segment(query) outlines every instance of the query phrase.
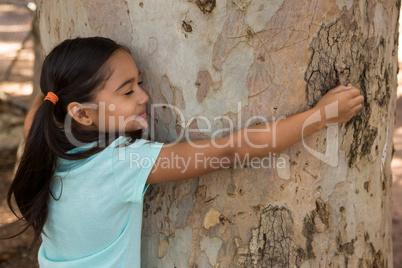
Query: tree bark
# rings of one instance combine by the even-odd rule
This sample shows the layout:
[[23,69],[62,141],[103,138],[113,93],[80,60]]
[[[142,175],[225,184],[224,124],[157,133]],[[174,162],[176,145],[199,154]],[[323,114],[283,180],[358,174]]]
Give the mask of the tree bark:
[[[365,98],[364,107],[351,121],[338,127],[329,126],[278,154],[270,156],[271,166],[239,168],[219,171],[178,183],[151,185],[145,196],[142,247],[142,267],[392,267],[391,206],[390,198],[392,181],[390,167],[396,106],[398,25],[400,1],[306,0],[302,1],[268,0],[198,0],[178,1],[96,0],[37,1],[41,41],[46,53],[56,44],[69,37],[99,35],[109,37],[129,47],[141,72],[152,104],[165,104],[166,107],[148,106],[151,111],[150,136],[161,142],[185,140],[184,132],[192,139],[210,138],[215,131],[222,130],[216,139],[248,125],[297,113],[312,107],[326,92],[337,85],[350,83],[360,89]],[[336,145],[325,155],[328,143]],[[254,116],[260,116],[259,120],[247,121]]]

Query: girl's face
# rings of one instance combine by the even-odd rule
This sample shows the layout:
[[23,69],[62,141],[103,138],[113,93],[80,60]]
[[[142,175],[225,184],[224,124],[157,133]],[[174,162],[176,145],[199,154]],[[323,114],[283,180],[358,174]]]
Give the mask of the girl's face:
[[120,132],[134,131],[143,128],[147,128],[146,115],[146,104],[149,98],[143,89],[139,85],[141,82],[138,69],[132,56],[127,52],[123,50],[117,50],[111,57],[108,62],[111,70],[111,75],[105,85],[104,89],[100,90],[94,102],[98,105],[97,113],[91,113],[92,124],[96,126],[99,131],[110,132]]

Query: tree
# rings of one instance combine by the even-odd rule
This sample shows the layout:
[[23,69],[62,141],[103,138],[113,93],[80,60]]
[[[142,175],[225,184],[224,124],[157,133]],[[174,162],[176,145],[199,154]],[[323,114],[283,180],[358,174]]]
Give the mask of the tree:
[[351,83],[362,91],[365,98],[364,107],[351,121],[338,127],[330,126],[276,155],[269,155],[263,167],[250,167],[222,170],[183,182],[152,185],[145,194],[142,248],[143,267],[392,267],[391,210],[390,196],[392,182],[390,168],[396,102],[397,48],[400,1],[328,1],[242,0],[134,1],[81,0],[77,1],[38,1],[40,35],[45,53],[64,38],[98,35],[110,37],[130,47],[140,70],[152,103],[165,106],[154,105],[150,133],[157,141],[168,142],[186,139],[185,133],[192,139],[211,138],[212,133],[222,130],[215,138],[268,119],[273,120],[309,109],[330,89],[340,84]]

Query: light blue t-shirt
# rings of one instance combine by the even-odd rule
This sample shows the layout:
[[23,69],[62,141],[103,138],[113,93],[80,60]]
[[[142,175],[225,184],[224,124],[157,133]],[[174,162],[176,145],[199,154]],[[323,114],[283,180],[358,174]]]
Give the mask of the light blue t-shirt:
[[[146,181],[164,143],[155,142],[139,139],[129,146],[116,148],[117,145],[126,143],[130,138],[121,136],[102,151],[84,160],[70,161],[63,159],[59,159],[60,166],[56,170],[51,186],[51,191],[54,198],[50,196],[48,217],[43,230],[47,236],[42,234],[43,241],[38,252],[38,260],[40,267],[64,268],[87,267],[140,267],[142,214],[143,210],[143,197],[149,185]],[[69,152],[74,153],[93,146],[96,142],[85,146],[76,148]]]

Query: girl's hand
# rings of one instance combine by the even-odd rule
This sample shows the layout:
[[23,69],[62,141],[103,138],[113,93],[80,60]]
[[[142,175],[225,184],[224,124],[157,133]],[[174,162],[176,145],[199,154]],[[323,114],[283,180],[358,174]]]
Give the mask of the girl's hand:
[[338,123],[344,123],[350,120],[362,107],[362,102],[364,101],[364,97],[360,94],[360,90],[354,87],[349,83],[347,87],[342,85],[332,89],[328,92],[320,99],[315,108],[320,110],[323,116],[325,125],[329,124]]

